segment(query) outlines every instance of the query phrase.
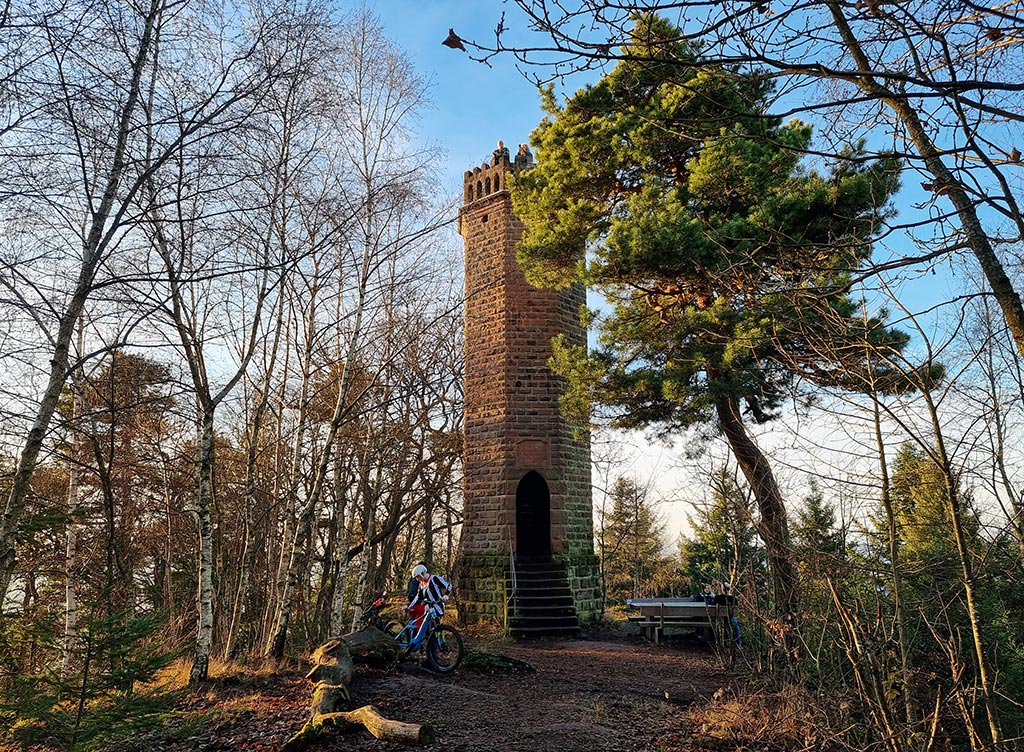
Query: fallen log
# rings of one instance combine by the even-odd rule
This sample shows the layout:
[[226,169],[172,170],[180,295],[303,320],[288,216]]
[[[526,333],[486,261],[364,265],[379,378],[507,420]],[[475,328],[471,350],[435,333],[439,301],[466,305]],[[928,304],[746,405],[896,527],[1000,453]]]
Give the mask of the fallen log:
[[375,628],[371,627],[341,638],[335,638],[317,648],[311,656],[314,666],[305,677],[315,683],[311,703],[311,717],[301,730],[288,740],[282,748],[282,752],[297,752],[306,748],[330,729],[335,727],[345,730],[357,727],[364,727],[377,738],[412,744],[431,744],[434,739],[434,731],[429,725],[407,723],[382,717],[370,704],[350,711],[338,711],[340,703],[350,701],[349,686],[354,675],[353,661],[386,665],[397,658],[397,648],[392,638]]
[[373,626],[341,637],[354,661],[371,665],[390,665],[398,658],[398,648],[393,638]]
[[281,752],[299,752],[319,739],[331,728],[337,728],[344,731],[359,727],[364,727],[377,738],[417,745],[431,745],[435,739],[433,728],[427,724],[415,724],[392,720],[380,715],[372,705],[366,705],[351,711],[342,711],[316,715],[281,748]]
[[434,732],[431,726],[427,724],[413,724],[389,719],[380,715],[372,705],[366,705],[351,711],[337,713],[341,718],[350,723],[364,726],[371,734],[380,739],[386,739],[413,744],[431,744],[434,740]]

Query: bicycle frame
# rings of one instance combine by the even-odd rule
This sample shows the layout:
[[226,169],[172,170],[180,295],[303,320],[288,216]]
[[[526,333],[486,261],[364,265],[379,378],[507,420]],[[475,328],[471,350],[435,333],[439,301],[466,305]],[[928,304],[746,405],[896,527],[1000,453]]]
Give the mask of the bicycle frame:
[[418,625],[414,621],[410,621],[395,637],[395,641],[408,653],[419,649],[424,646],[436,623],[440,622],[444,615],[439,609],[437,603],[430,602],[426,604],[427,608]]

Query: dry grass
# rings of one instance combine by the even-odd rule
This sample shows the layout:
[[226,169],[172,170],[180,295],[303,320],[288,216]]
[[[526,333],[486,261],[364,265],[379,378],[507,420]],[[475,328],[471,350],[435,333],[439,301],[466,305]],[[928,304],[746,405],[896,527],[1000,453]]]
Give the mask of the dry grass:
[[829,734],[824,731],[828,726],[814,696],[800,687],[792,686],[770,690],[753,686],[739,688],[723,689],[716,692],[711,701],[704,706],[691,708],[690,715],[696,738],[722,749],[750,749],[777,752],[818,752],[832,748],[828,741]]
[[[304,670],[305,662],[298,659],[286,659],[280,662],[267,661],[240,662],[224,661],[211,658],[208,670],[208,679],[213,683],[229,683],[243,685],[248,682],[264,680],[268,678]],[[188,687],[192,661],[188,658],[179,658],[157,673],[153,680],[142,686],[168,691],[182,690]]]

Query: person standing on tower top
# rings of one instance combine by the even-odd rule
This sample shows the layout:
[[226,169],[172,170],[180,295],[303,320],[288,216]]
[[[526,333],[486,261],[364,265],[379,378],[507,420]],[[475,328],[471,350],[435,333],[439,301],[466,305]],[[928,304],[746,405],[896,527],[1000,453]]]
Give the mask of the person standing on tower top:
[[529,148],[528,144],[524,143],[519,146],[517,154],[515,157],[515,166],[519,168],[527,167],[533,164],[533,155]]
[[496,164],[502,160],[508,161],[510,156],[509,148],[505,147],[503,141],[499,139],[497,146],[492,153],[493,160],[492,164]]

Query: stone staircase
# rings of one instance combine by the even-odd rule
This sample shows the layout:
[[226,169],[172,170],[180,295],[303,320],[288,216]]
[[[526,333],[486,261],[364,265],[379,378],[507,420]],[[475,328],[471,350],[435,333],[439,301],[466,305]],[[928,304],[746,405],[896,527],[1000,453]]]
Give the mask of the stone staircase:
[[[548,560],[538,560],[524,559],[516,562],[516,584],[509,611],[509,632],[512,637],[577,636],[579,632],[579,623],[572,594],[563,568]],[[507,584],[509,593],[514,589],[510,580]]]

